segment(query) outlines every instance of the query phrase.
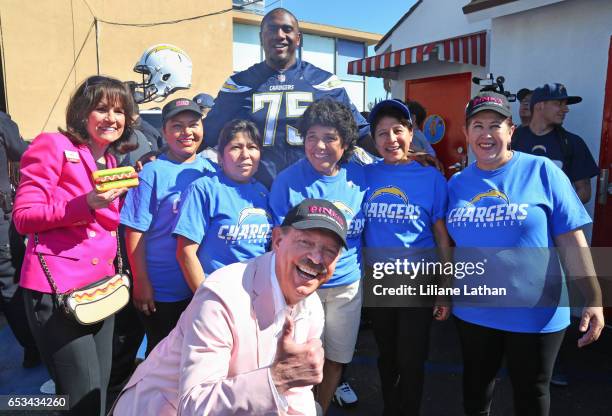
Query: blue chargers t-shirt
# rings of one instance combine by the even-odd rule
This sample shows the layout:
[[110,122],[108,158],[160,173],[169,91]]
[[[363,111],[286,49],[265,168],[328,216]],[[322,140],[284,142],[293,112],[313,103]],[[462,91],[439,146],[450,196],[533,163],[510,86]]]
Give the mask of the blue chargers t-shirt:
[[207,275],[224,266],[253,258],[264,253],[271,237],[272,218],[268,208],[268,190],[261,184],[254,180],[247,183],[238,183],[228,178],[220,169],[216,175],[204,177],[192,183],[183,197],[173,233],[184,237],[200,245],[197,254],[204,271]]
[[447,206],[447,187],[445,177],[436,169],[429,166],[425,167],[416,162],[398,165],[390,165],[382,161],[365,167],[367,191],[364,203],[364,212],[366,219],[366,225],[364,233],[365,245],[369,248],[384,248],[407,247],[430,248],[436,247],[432,227],[435,222],[445,217]]
[[120,218],[123,225],[144,233],[147,272],[154,291],[154,300],[162,302],[174,302],[183,300],[192,296],[192,292],[187,284],[174,254],[176,250],[176,241],[171,235],[183,191],[195,180],[206,174],[213,174],[217,169],[206,159],[197,156],[193,162],[185,163],[173,162],[163,153],[158,159],[145,165],[139,175],[139,186],[129,190],[122,208]]
[[514,151],[512,159],[499,169],[488,171],[480,169],[474,163],[451,178],[448,184],[449,205],[446,219],[448,231],[456,243],[458,253],[470,251],[471,255],[480,248],[485,253],[496,253],[485,267],[495,270],[487,275],[493,285],[501,283],[512,295],[507,298],[490,298],[484,301],[483,307],[460,306],[462,299],[458,299],[459,305],[454,306],[453,313],[462,320],[487,327],[515,332],[540,333],[559,331],[569,325],[569,307],[557,305],[567,303],[567,291],[560,268],[559,260],[549,248],[554,246],[554,237],[579,228],[591,222],[590,218],[564,173],[548,159]]
[[323,288],[336,287],[350,284],[360,279],[362,274],[361,259],[361,242],[365,221],[362,205],[366,190],[364,167],[352,161],[341,165],[338,174],[334,176],[325,176],[316,171],[307,159],[303,158],[287,168],[279,174],[273,183],[270,193],[270,205],[275,225],[280,225],[291,208],[307,198],[315,198],[324,199],[335,204],[345,216],[348,225],[347,240],[348,248],[342,251],[341,256],[337,263],[334,274],[326,284],[322,285]]

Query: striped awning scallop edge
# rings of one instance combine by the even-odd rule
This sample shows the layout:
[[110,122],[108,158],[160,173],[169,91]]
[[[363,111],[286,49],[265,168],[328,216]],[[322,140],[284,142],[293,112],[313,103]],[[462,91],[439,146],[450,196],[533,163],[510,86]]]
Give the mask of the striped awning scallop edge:
[[376,75],[378,71],[395,70],[403,66],[428,61],[432,53],[437,53],[438,60],[443,61],[476,65],[486,67],[486,31],[476,33],[403,49],[348,62],[348,74],[369,76]]

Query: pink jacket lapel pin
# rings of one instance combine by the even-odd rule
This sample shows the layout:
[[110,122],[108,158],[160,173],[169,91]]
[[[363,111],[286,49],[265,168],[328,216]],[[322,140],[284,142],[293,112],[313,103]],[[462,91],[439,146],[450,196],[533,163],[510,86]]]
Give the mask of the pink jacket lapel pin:
[[77,151],[65,150],[64,149],[64,153],[66,158],[69,162],[76,163],[80,163],[80,156],[78,152]]

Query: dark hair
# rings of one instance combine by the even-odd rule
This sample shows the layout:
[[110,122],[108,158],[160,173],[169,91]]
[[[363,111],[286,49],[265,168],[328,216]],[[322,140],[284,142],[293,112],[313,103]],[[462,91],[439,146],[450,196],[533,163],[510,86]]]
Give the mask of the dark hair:
[[299,22],[295,15],[293,13],[286,9],[281,7],[276,7],[278,8],[273,9],[264,15],[260,24],[260,31],[262,31],[265,25],[271,17],[277,14],[281,13],[285,13],[289,15],[295,22],[297,31],[299,32]]
[[135,94],[136,83],[133,81],[124,81],[123,83],[124,85],[128,90],[132,96],[133,109],[135,113],[135,114],[139,115],[140,114],[140,110],[134,94]]
[[413,122],[416,126],[420,128],[422,124],[426,117],[426,109],[417,101],[410,100],[405,103],[409,109],[411,114],[413,117]]
[[222,156],[224,150],[228,143],[235,138],[236,134],[241,132],[248,134],[251,139],[257,144],[260,149],[263,147],[262,139],[258,129],[254,123],[250,121],[241,119],[234,119],[225,124],[219,135],[217,149]]
[[358,137],[358,130],[353,116],[348,107],[337,101],[329,99],[323,99],[314,102],[305,111],[298,123],[298,129],[301,137],[305,140],[308,131],[313,125],[318,125],[335,128],[339,134],[343,147],[347,146],[343,154],[338,163],[341,164],[347,162],[352,156]]
[[392,106],[384,106],[377,112],[376,117],[372,120],[370,124],[371,128],[371,134],[374,139],[375,135],[376,128],[378,124],[383,117],[391,117],[397,119],[400,123],[411,131],[413,130],[413,125],[411,120],[407,119],[405,114],[400,110]]
[[127,144],[135,126],[136,105],[129,89],[120,81],[114,78],[96,75],[87,78],[73,93],[68,104],[66,112],[66,129],[58,129],[61,133],[65,134],[74,145],[88,144],[91,139],[87,130],[87,121],[90,114],[104,98],[110,103],[120,103],[125,115],[125,124],[122,136],[109,146],[120,153],[126,153],[137,148],[137,144]]

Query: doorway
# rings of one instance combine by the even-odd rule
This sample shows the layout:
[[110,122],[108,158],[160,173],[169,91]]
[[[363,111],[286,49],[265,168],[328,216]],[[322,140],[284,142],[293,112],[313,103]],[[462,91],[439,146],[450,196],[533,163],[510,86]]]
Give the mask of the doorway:
[[405,94],[406,100],[416,100],[426,108],[427,116],[423,132],[436,140],[432,145],[438,158],[444,166],[447,178],[465,167],[467,163],[467,145],[462,129],[464,122],[465,106],[470,98],[471,90],[471,72],[431,77],[412,80],[407,80],[405,84]]
[[[608,53],[608,62],[602,122],[602,131],[600,147],[599,167],[601,172],[597,184],[597,189],[594,214],[594,222],[592,238],[592,247],[605,247],[609,249],[612,245],[612,179],[610,173],[612,169],[612,36]],[[602,276],[601,281],[604,292],[604,304],[612,297],[612,293],[606,293],[612,289],[608,281],[610,276]],[[605,308],[606,322],[612,322],[612,307]],[[599,270],[600,277],[603,271]],[[600,254],[605,256],[605,252]]]

